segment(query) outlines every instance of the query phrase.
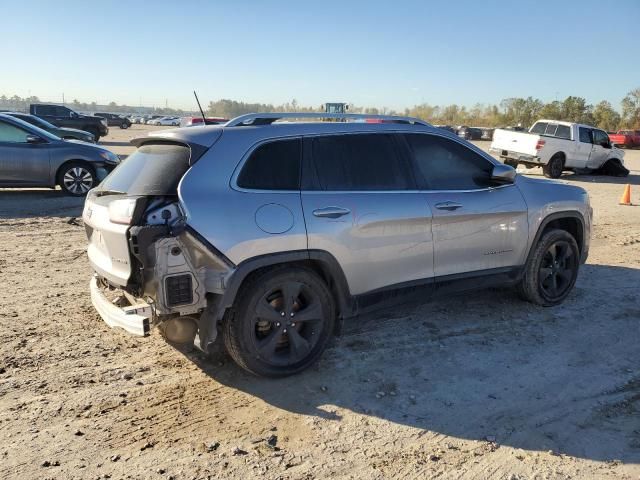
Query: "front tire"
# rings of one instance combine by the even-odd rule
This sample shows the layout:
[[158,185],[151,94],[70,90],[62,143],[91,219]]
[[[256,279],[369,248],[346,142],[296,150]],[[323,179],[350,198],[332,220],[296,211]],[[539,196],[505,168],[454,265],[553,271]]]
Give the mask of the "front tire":
[[544,233],[533,249],[525,266],[525,272],[518,286],[518,291],[522,298],[532,303],[543,306],[552,306],[563,302],[574,286],[578,273],[580,261],[579,249],[575,238],[565,230],[555,229]]
[[97,179],[95,171],[90,165],[84,162],[70,162],[62,167],[58,173],[58,183],[66,194],[74,196],[82,196],[86,195],[88,191],[97,185]]
[[545,176],[551,178],[556,179],[560,177],[564,169],[564,158],[560,155],[555,154],[549,161],[548,164],[543,166],[543,172]]
[[302,267],[281,267],[257,274],[248,280],[237,297],[234,308],[226,316],[223,323],[223,336],[227,351],[239,366],[256,375],[270,377],[283,377],[297,373],[307,368],[318,359],[326,347],[334,330],[336,311],[333,298],[325,282],[312,270]]

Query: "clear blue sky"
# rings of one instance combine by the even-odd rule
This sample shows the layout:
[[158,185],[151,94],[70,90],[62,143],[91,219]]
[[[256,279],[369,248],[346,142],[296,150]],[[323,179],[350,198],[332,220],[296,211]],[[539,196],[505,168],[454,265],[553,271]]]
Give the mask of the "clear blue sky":
[[191,91],[196,88],[203,103],[224,97],[243,101],[283,103],[294,98],[302,105],[318,105],[327,101],[345,101],[358,105],[401,108],[418,103],[443,104],[493,103],[512,96],[534,96],[546,101],[571,95],[585,96],[592,104],[606,98],[618,109],[621,98],[631,89],[640,87],[640,0],[608,2],[587,0],[487,1],[470,0],[424,1],[331,1],[208,1],[70,0],[60,1],[0,0],[3,40],[0,44],[0,94],[36,95],[45,100],[72,100],[157,105],[194,109]]

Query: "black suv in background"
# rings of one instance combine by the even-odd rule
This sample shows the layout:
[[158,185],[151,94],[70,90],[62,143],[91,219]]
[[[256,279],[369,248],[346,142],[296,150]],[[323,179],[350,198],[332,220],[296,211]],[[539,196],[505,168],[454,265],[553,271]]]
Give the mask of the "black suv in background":
[[68,127],[86,131],[91,133],[97,142],[99,138],[107,135],[108,131],[107,122],[104,118],[79,114],[66,106],[51,104],[30,104],[30,113],[42,118],[58,127]]
[[93,114],[98,117],[105,118],[107,121],[108,126],[116,126],[122,129],[128,129],[131,125],[131,121],[127,118],[123,116],[117,114],[102,112],[97,112]]

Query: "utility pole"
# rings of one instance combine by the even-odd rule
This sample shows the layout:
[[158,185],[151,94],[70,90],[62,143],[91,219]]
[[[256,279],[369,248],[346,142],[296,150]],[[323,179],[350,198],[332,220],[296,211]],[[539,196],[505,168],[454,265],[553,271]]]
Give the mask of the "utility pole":
[[65,95],[63,91],[62,96],[62,104],[65,105]]

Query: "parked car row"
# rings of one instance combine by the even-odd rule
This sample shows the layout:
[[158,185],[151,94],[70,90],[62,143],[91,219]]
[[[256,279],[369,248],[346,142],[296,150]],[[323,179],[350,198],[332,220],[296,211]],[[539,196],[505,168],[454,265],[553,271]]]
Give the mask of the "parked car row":
[[96,142],[102,137],[107,135],[109,131],[107,119],[97,116],[79,114],[66,106],[54,104],[30,104],[30,114],[41,118],[57,127],[62,127],[78,129],[92,134]]
[[459,126],[456,127],[448,125],[435,125],[439,128],[447,131],[457,135],[461,138],[468,140],[492,140],[493,136],[494,128],[479,127]]

